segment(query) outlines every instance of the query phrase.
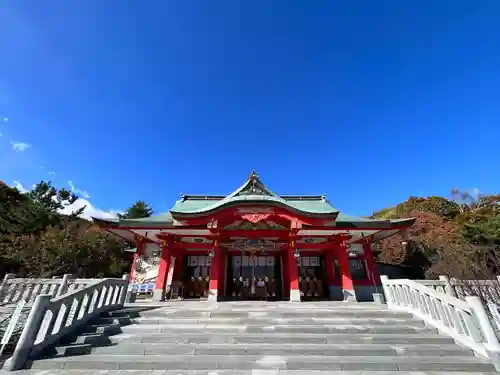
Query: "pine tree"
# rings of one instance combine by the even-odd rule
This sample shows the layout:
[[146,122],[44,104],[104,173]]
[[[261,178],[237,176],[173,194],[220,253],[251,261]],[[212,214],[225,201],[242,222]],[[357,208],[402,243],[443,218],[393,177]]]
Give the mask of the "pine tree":
[[145,201],[139,200],[130,207],[127,210],[125,214],[120,214],[118,218],[129,219],[144,218],[152,216],[153,210]]

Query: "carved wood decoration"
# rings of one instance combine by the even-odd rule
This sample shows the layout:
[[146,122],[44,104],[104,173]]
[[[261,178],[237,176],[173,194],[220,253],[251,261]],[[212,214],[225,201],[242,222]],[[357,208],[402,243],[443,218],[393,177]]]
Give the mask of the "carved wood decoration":
[[272,215],[269,213],[251,213],[249,214],[245,214],[241,216],[242,218],[243,219],[255,224],[263,220],[269,219],[268,218]]

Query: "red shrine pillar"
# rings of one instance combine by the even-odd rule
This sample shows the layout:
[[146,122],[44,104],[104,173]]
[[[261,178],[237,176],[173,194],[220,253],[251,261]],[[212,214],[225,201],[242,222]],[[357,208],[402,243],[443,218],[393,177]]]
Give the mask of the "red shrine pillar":
[[288,249],[286,249],[281,251],[281,263],[283,279],[282,282],[282,296],[284,299],[288,299],[290,290],[289,286],[290,284],[290,280],[288,275],[289,267],[288,265],[289,253]]
[[333,292],[332,288],[333,290],[335,287],[336,281],[334,269],[335,249],[327,249],[327,251],[325,255],[325,262],[327,278],[327,290],[328,296],[327,296],[329,300],[332,300]]
[[161,247],[161,255],[160,262],[158,270],[158,275],[156,281],[155,289],[153,295],[153,301],[164,301],[166,292],[166,284],[167,274],[169,270],[172,259],[172,251],[173,243],[172,238],[170,235],[163,243]]
[[297,260],[295,256],[296,245],[295,238],[291,238],[287,253],[287,258],[289,285],[289,290],[290,302],[300,302],[301,300],[300,296],[299,283],[299,275],[298,271]]
[[212,262],[210,267],[208,299],[209,302],[217,302],[219,299],[219,291],[220,287],[223,282],[222,275],[223,266],[222,264],[223,258],[222,260],[223,255],[219,244],[219,240],[215,238],[214,242],[213,249],[212,247],[213,255]]
[[379,274],[375,264],[374,257],[371,245],[371,242],[365,241],[363,243],[364,257],[366,261],[366,265],[368,270],[369,278],[372,283],[376,285],[381,285],[381,282]]
[[356,301],[356,296],[353,283],[352,276],[351,277],[349,258],[347,244],[345,239],[342,239],[339,244],[337,248],[337,255],[338,257],[341,276],[341,284],[343,296],[343,301]]

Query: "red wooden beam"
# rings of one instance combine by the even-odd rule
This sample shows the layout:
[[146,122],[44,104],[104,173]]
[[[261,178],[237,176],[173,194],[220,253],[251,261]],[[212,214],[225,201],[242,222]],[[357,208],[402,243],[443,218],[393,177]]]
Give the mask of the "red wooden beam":
[[213,248],[214,245],[210,243],[201,243],[181,242],[176,242],[174,246],[175,249],[201,249],[205,249],[209,250],[209,249]]
[[[191,234],[174,234],[174,238],[194,237],[215,239],[218,235],[226,239],[231,237],[254,238],[266,238],[275,237],[279,239],[288,239],[292,232],[287,230],[272,230],[266,229],[244,230],[237,229],[235,230],[226,230],[209,234],[199,234],[195,233]],[[341,241],[350,239],[351,235],[343,234],[330,235],[320,234],[308,234],[306,235],[296,234],[295,238],[314,237],[327,237],[334,241]],[[156,235],[158,238],[163,239],[167,238],[169,234],[168,232],[163,232]]]
[[288,221],[292,222],[292,227],[296,227],[297,229],[303,227],[303,224],[314,226],[312,225],[318,226],[322,226],[329,222],[334,221],[333,218],[324,219],[312,218],[303,216],[299,216],[286,212],[281,211],[276,213],[276,215]]
[[[307,250],[309,249],[314,250],[329,249],[333,249],[334,245],[335,244],[331,242],[317,243],[306,243],[296,242],[296,248],[301,249]],[[280,247],[280,249],[285,249],[289,247],[289,244],[285,244]]]
[[312,218],[282,207],[259,204],[240,204],[240,205],[224,208],[219,211],[215,211],[201,217],[192,217],[178,216],[174,214],[175,219],[188,225],[200,225],[207,224],[213,220],[222,220],[229,217],[234,217],[235,220],[239,220],[243,213],[239,210],[244,207],[250,207],[255,209],[255,213],[265,213],[279,216],[285,220],[290,221],[293,219],[298,219],[302,222],[308,225],[322,225],[329,221],[333,221],[333,218]]

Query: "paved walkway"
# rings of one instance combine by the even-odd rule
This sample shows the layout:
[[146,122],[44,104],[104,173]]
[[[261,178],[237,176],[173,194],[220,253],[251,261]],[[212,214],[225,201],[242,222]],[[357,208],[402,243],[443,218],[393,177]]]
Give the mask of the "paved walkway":
[[171,370],[167,371],[161,370],[144,370],[140,371],[132,370],[26,370],[11,372],[0,370],[0,375],[492,375],[497,373],[443,372],[411,371],[308,371],[305,372],[301,370],[296,371],[278,370],[248,370],[244,371],[226,370],[195,370],[187,370],[181,371]]

